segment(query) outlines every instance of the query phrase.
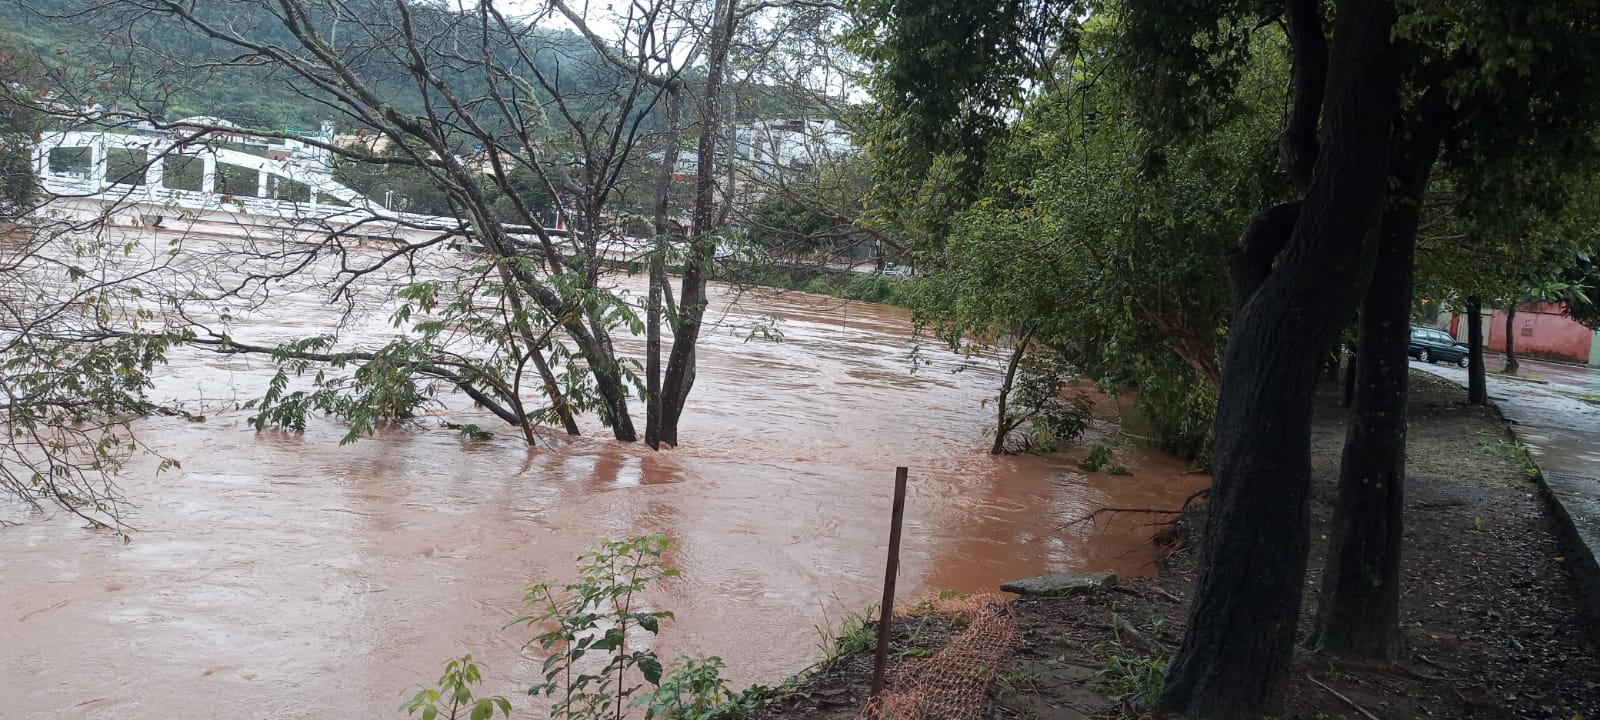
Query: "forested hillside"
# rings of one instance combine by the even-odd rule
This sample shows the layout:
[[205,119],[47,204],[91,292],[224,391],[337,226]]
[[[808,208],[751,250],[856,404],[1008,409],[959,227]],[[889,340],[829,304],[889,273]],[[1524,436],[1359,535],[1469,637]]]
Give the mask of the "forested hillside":
[[[118,67],[117,81],[90,86],[86,95],[108,107],[135,102],[170,119],[194,115],[215,115],[247,127],[278,128],[291,125],[311,129],[327,118],[345,126],[314,90],[268,70],[251,71],[233,67],[210,72],[171,73],[173,67],[190,67],[200,58],[227,58],[233,54],[223,42],[211,39],[182,23],[151,12],[83,13],[92,3],[81,0],[0,0],[0,23],[12,27],[24,45],[52,65],[69,69],[68,77],[81,77],[84,70]],[[604,97],[599,89],[623,81],[579,35],[563,30],[530,27],[520,40],[534,63],[581,110],[586,97]],[[357,66],[363,80],[398,107],[419,110],[423,96],[398,63],[392,48],[357,47],[369,34],[341,30],[339,18],[317,18],[320,33],[339,48],[367,53],[368,62]],[[295,42],[265,3],[197,3],[195,15],[217,27],[264,44],[293,46]],[[480,94],[481,74],[444,69],[445,78],[458,93],[469,97]],[[370,10],[362,14],[364,21],[382,25],[400,22],[393,4],[369,0]],[[448,25],[445,9],[419,4],[411,8],[413,22],[419,25]],[[523,58],[503,57],[506,66],[528,70]],[[435,38],[438,43],[473,40],[459,36]]]

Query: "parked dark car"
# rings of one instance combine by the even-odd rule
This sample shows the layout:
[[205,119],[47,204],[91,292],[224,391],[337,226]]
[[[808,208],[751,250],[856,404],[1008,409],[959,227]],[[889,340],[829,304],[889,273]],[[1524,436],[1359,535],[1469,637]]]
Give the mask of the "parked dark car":
[[1462,367],[1467,367],[1469,348],[1459,344],[1446,332],[1432,328],[1417,326],[1411,326],[1408,355],[1425,363],[1430,363],[1440,361],[1456,363]]

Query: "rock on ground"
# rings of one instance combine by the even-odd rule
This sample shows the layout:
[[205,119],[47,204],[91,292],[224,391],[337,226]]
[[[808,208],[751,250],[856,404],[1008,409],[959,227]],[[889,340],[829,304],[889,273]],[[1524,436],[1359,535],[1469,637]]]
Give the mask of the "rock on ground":
[[1068,597],[1092,593],[1115,586],[1117,581],[1117,576],[1109,572],[1097,573],[1053,573],[1004,582],[1000,586],[1000,590],[1025,596],[1048,597]]

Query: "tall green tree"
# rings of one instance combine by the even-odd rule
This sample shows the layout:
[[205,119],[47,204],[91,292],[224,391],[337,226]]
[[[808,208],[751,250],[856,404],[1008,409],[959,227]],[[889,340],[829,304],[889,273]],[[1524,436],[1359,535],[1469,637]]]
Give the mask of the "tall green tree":
[[[1137,83],[1131,89],[1137,123],[1156,136],[1185,140],[1204,136],[1216,116],[1206,110],[1233,101],[1252,54],[1253,38],[1271,24],[1285,27],[1293,71],[1282,87],[1289,99],[1277,147],[1285,176],[1301,187],[1300,200],[1267,208],[1251,219],[1230,258],[1233,298],[1216,421],[1215,474],[1203,558],[1184,642],[1170,668],[1164,706],[1197,717],[1233,717],[1261,715],[1285,673],[1294,642],[1309,543],[1309,407],[1320,359],[1364,296],[1377,265],[1387,268],[1381,297],[1371,297],[1371,323],[1395,323],[1394,307],[1410,308],[1408,241],[1442,136],[1463,133],[1474,157],[1503,163],[1563,145],[1580,158],[1588,149],[1578,142],[1561,112],[1547,114],[1549,143],[1505,142],[1476,126],[1510,125],[1545,101],[1582,111],[1590,101],[1583,81],[1571,96],[1507,93],[1507,79],[1538,72],[1542,90],[1579,71],[1595,25],[1583,12],[1536,3],[1505,6],[1352,0],[1271,4],[1245,1],[1217,3],[1130,1],[1073,8],[1076,12],[1114,13],[1120,32],[1118,56]],[[866,3],[877,60],[891,67],[879,89],[888,113],[911,116],[886,125],[885,147],[915,161],[923,147],[941,148],[987,128],[968,116],[993,107],[1027,60],[1016,42],[982,42],[1000,25],[1008,38],[1035,38],[1038,5],[1018,2],[994,5],[951,1],[929,8],[894,2]],[[1337,610],[1353,608],[1348,581],[1376,578],[1378,615],[1396,586],[1399,483],[1377,498],[1349,494],[1349,481],[1326,592]],[[1357,477],[1403,456],[1403,413],[1353,431],[1358,443],[1384,434],[1381,451],[1345,471]],[[1404,407],[1403,364],[1369,355],[1367,377],[1380,367],[1403,378],[1357,410],[1370,420],[1383,408]],[[1329,650],[1369,642],[1345,632],[1351,622],[1328,612],[1320,636]],[[1394,331],[1379,338],[1369,330],[1374,352],[1392,353]],[[1348,524],[1369,514],[1359,508],[1376,508],[1374,524]],[[1377,644],[1389,648],[1387,623],[1380,623]],[[942,64],[961,61],[976,67],[947,71]]]
[[762,197],[744,207],[734,206],[734,218],[749,232],[750,240],[760,247],[779,254],[826,254],[846,251],[876,233],[859,222],[873,180],[864,160],[858,154],[841,158],[823,157],[808,171],[791,173],[767,183],[748,181],[764,193]]
[[35,134],[43,128],[44,113],[40,112],[36,98],[42,88],[43,68],[25,47],[23,39],[7,26],[0,24],[0,78],[6,78],[0,86],[0,221],[10,221],[30,209],[39,194],[33,159]]
[[928,277],[915,312],[922,323],[952,345],[1025,334],[1052,349],[1107,390],[1136,389],[1137,404],[1159,445],[1190,457],[1208,457],[1230,298],[1223,274],[1236,231],[1260,207],[1282,198],[1286,185],[1272,177],[1271,144],[1278,120],[1275,105],[1284,65],[1265,52],[1237,102],[1219,111],[1215,129],[1187,144],[1151,145],[1131,123],[1130,78],[1110,61],[1111,26],[1100,21],[1083,30],[1084,57],[1047,92],[1030,100],[1004,135],[989,146],[975,199],[948,219],[949,231],[907,238]]
[[[1479,405],[1486,401],[1483,354],[1482,308],[1508,309],[1527,301],[1546,299],[1559,303],[1569,316],[1594,328],[1600,318],[1593,258],[1600,254],[1600,181],[1596,180],[1594,153],[1586,148],[1581,125],[1563,133],[1544,131],[1534,137],[1567,139],[1560,144],[1529,142],[1519,126],[1508,129],[1510,136],[1489,142],[1519,143],[1544,152],[1527,154],[1509,163],[1476,163],[1472,156],[1456,156],[1448,143],[1441,171],[1424,209],[1424,230],[1418,235],[1418,292],[1431,300],[1464,308],[1474,340],[1470,339],[1468,401]],[[1532,127],[1547,117],[1539,113],[1522,113]],[[1563,107],[1558,111],[1568,118],[1582,118],[1581,110]]]
[[[1169,669],[1163,706],[1195,717],[1238,717],[1264,714],[1288,667],[1298,619],[1309,543],[1310,407],[1321,361],[1355,308],[1372,265],[1385,193],[1398,99],[1399,74],[1393,41],[1394,7],[1380,0],[1349,0],[1337,3],[1331,32],[1325,36],[1317,3],[1289,3],[1287,23],[1297,79],[1280,150],[1289,177],[1306,182],[1303,200],[1267,208],[1246,226],[1232,264],[1234,302],[1217,416],[1216,465],[1200,568],[1184,640]],[[1254,26],[1261,21],[1249,7],[1223,7],[1174,19],[1161,3],[1134,2],[1126,18],[1131,53],[1150,67],[1177,73],[1209,55],[1193,41],[1209,28]],[[1217,78],[1230,87],[1234,80],[1225,74]]]
[[[1310,403],[1321,359],[1357,303],[1371,263],[1388,172],[1391,120],[1398,109],[1398,77],[1392,49],[1393,7],[1378,0],[1340,2],[1330,44],[1317,17],[1300,15],[1287,24],[1294,70],[1293,110],[1278,146],[1289,176],[1306,185],[1303,201],[1274,205],[1251,219],[1229,261],[1233,278],[1230,329],[1223,357],[1215,431],[1215,477],[1201,569],[1185,641],[1170,670],[1166,706],[1197,716],[1236,716],[1262,713],[1288,665],[1298,615],[1309,539]],[[1249,58],[1250,37],[1266,18],[1255,3],[1124,2],[1117,9],[1119,61],[1128,63],[1136,119],[1156,133],[1180,139],[1205,131],[1216,115],[1206,109],[1233,95]],[[1015,27],[1040,17],[1025,3],[1006,3],[999,14],[989,4],[952,2],[931,8],[909,3],[873,3],[879,59],[894,67],[881,90],[887,113],[953,119],[952,127],[963,128],[957,108],[983,110],[996,78],[1027,62],[1012,44],[999,43],[973,48],[943,38],[944,28],[986,27],[966,37],[1035,37]],[[937,134],[908,138],[890,125],[891,150],[939,139]],[[978,70],[944,70],[965,61]],[[996,47],[1009,61],[992,62]]]

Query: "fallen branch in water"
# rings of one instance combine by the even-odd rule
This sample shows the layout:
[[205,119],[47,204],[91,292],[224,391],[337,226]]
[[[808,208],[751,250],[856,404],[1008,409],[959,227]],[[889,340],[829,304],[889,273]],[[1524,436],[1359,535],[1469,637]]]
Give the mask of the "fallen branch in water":
[[1135,514],[1177,516],[1181,514],[1193,503],[1209,494],[1211,488],[1206,488],[1189,495],[1177,509],[1102,507],[1082,517],[1057,526],[1054,530],[1058,532],[1081,524],[1092,523],[1102,515]]

